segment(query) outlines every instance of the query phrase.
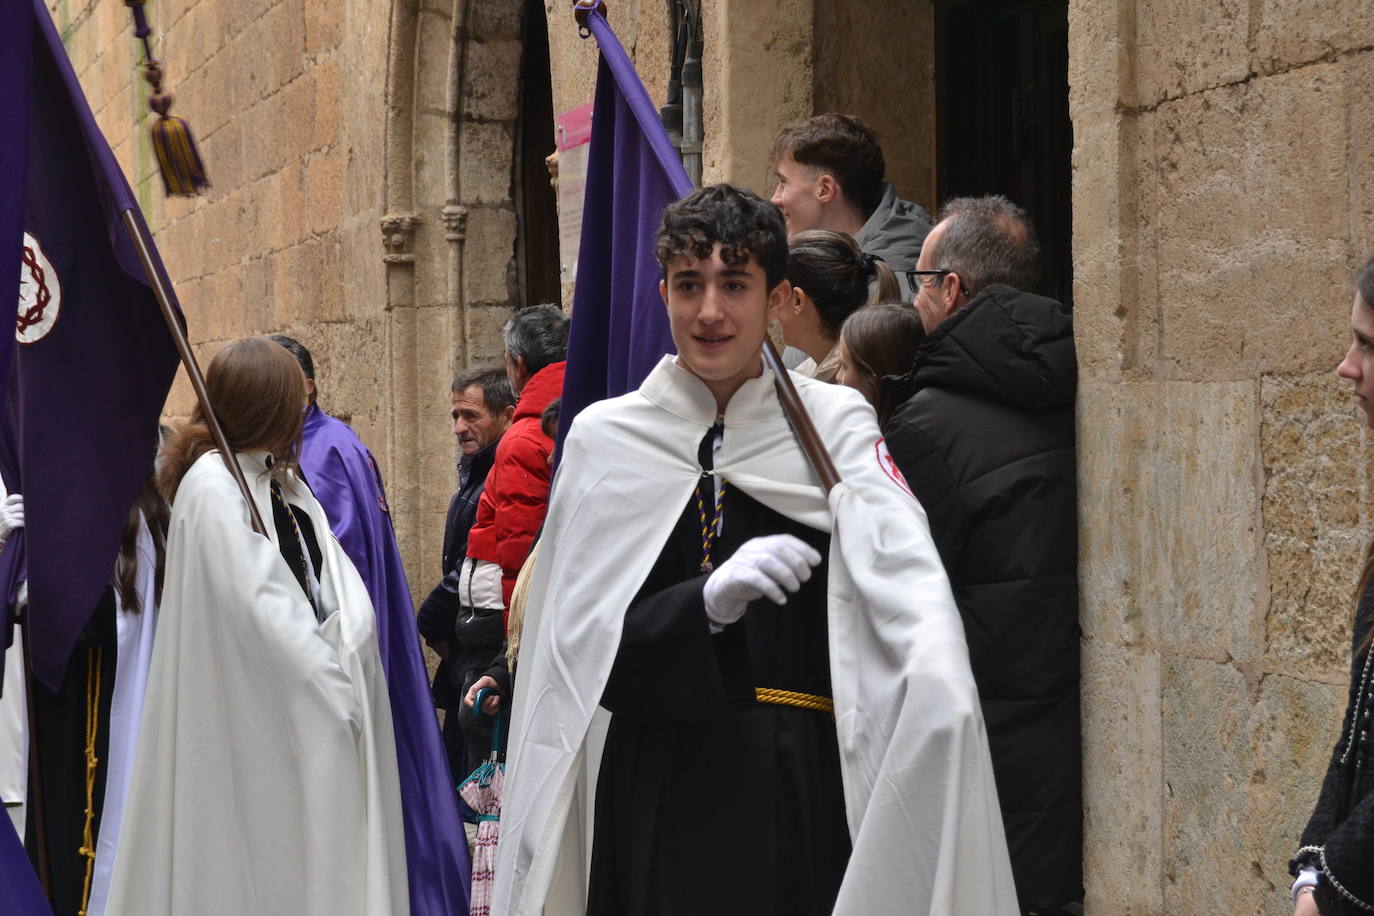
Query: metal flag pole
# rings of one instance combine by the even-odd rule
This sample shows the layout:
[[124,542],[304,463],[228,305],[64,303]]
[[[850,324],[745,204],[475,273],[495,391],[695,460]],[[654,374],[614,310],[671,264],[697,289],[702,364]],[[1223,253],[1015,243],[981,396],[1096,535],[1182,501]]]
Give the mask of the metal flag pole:
[[841,480],[829,452],[814,425],[771,339],[764,337],[763,356],[766,367],[774,373],[779,400],[799,444],[819,478],[827,495]]
[[171,303],[169,294],[152,259],[150,241],[146,235],[146,228],[136,219],[133,209],[123,210],[121,216],[131,238],[196,395],[213,440],[249,507],[254,532],[267,536],[267,530],[244,476],[211,405],[204,379],[185,333]]

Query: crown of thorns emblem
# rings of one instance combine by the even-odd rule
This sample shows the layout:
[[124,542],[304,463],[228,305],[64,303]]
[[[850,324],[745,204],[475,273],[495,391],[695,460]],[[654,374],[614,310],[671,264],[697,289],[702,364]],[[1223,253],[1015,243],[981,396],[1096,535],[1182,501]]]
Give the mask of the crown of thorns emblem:
[[20,343],[29,344],[41,339],[49,333],[56,321],[60,307],[61,293],[58,277],[37,239],[26,231],[23,238],[20,283],[16,324],[16,338]]

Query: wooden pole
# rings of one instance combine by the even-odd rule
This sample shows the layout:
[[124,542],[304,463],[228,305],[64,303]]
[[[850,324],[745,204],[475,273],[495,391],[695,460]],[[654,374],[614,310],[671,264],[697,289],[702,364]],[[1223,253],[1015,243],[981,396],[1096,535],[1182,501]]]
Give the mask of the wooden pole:
[[827,495],[840,482],[840,478],[829,453],[804,406],[771,339],[764,337],[763,356],[766,367],[774,373],[779,400],[802,449],[818,476]]
[[211,405],[204,379],[161,277],[152,260],[150,240],[145,235],[146,230],[130,209],[121,213],[124,223],[131,237],[141,262],[192,385],[209,430],[227,468],[237,484],[249,507],[254,531],[266,537],[267,530],[244,476]]

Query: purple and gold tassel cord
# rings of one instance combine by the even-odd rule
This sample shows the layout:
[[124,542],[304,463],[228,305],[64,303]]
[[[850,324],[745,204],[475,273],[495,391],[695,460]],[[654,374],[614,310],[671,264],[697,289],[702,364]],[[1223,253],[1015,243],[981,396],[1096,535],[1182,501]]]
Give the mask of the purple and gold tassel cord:
[[151,32],[144,9],[145,0],[124,0],[133,12],[136,37],[142,41],[144,50],[144,76],[152,88],[148,106],[160,117],[152,124],[151,137],[161,176],[168,196],[194,196],[210,184],[189,127],[184,119],[169,114],[174,97],[162,89],[163,74],[159,61],[154,58],[149,38]]

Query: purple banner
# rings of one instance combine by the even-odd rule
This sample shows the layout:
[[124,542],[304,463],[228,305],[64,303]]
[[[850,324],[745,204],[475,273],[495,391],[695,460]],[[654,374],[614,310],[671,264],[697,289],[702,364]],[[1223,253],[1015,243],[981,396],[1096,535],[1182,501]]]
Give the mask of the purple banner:
[[430,693],[414,609],[391,522],[390,512],[374,457],[349,426],[312,405],[307,410],[300,461],[311,488],[325,510],[334,534],[362,576],[376,611],[379,649],[391,700],[402,801],[412,916],[449,916],[468,912],[471,862]]
[[52,912],[28,857],[7,814],[0,814],[0,912],[8,916],[52,916]]
[[98,128],[43,0],[34,0],[26,15],[33,22],[28,171],[2,175],[6,184],[23,181],[25,209],[16,334],[19,343],[12,391],[17,417],[19,471],[25,503],[30,635],[34,673],[52,689],[59,689],[71,650],[109,579],[125,518],[141,482],[151,473],[157,441],[157,423],[177,365],[177,354],[123,221],[127,210],[141,227],[144,221],[108,144]]
[[590,403],[636,389],[663,354],[675,351],[658,285],[662,274],[653,250],[663,208],[691,190],[691,183],[629,58],[599,11],[591,10],[584,20],[601,51],[595,96],[577,272],[560,425],[560,444],[573,416]]

